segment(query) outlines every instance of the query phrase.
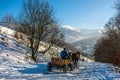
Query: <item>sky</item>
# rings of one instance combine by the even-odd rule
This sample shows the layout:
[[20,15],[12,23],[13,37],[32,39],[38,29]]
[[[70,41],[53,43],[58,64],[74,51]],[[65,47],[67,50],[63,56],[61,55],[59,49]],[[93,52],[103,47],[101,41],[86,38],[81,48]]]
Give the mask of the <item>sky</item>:
[[[66,25],[78,27],[86,29],[98,29],[103,28],[105,24],[109,19],[110,18],[113,16],[114,16],[115,12],[114,5],[116,1],[117,0],[45,0],[48,1],[53,8],[54,8],[55,12],[55,16],[58,22],[58,25],[59,23],[62,27],[62,25]],[[23,0],[0,0],[0,18],[1,18],[6,14],[11,14],[15,16],[17,16],[21,9],[22,1]]]

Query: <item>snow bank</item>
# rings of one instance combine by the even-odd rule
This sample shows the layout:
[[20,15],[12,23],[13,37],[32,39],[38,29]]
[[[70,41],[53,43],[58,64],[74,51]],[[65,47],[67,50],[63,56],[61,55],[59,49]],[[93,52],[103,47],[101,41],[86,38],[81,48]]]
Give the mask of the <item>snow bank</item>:
[[13,36],[15,32],[15,30],[10,29],[6,27],[0,26],[0,32],[6,34],[12,35]]
[[94,60],[90,59],[89,58],[82,55],[80,56],[81,60],[88,62],[96,62]]

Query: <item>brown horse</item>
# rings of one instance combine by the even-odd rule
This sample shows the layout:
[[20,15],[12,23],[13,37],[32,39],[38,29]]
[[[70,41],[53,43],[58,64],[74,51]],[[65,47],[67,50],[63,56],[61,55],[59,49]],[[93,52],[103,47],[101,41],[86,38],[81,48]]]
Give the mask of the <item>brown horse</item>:
[[80,52],[75,52],[77,53],[72,53],[74,54],[70,53],[68,55],[68,59],[72,59],[71,60],[73,64],[74,69],[75,68],[79,67],[77,66],[78,62],[79,58],[80,60]]
[[74,68],[78,68],[77,64],[78,66],[78,61],[80,58],[80,52],[75,52],[77,53],[73,53],[72,56],[72,61],[74,65]]

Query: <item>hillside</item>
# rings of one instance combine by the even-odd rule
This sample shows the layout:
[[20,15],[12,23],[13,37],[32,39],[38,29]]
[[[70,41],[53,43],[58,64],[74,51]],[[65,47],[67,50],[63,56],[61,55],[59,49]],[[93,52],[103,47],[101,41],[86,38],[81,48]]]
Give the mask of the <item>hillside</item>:
[[101,37],[99,36],[92,36],[94,37],[90,37],[82,40],[77,41],[71,44],[75,44],[73,45],[78,47],[76,48],[80,48],[84,53],[90,54],[93,54],[94,50],[94,46],[99,38]]
[[[14,36],[14,30],[13,30],[3,27],[0,26],[1,31],[0,34],[0,49],[1,55],[6,57],[11,58],[13,57],[14,58],[14,62],[17,63],[18,62],[22,63],[22,60],[24,63],[25,58],[30,56],[31,50],[18,40],[15,38],[14,38],[13,34]],[[45,60],[45,57],[41,55],[40,54],[41,58],[40,60]],[[7,33],[6,31],[7,29]]]
[[103,34],[102,33],[103,30],[101,29],[81,29],[78,27],[71,26],[65,25],[66,26],[61,26],[60,29],[65,35],[65,41],[71,43],[78,48],[82,49],[85,53],[92,54],[94,50],[94,45],[96,44],[97,40],[101,38]]

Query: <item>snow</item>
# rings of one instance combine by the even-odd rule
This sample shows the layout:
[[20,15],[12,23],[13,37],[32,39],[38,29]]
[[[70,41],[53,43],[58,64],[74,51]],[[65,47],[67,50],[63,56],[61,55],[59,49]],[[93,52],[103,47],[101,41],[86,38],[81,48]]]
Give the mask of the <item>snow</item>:
[[76,69],[72,71],[68,71],[67,73],[59,72],[61,71],[57,72],[48,72],[47,69],[47,63],[32,64],[28,64],[22,65],[24,64],[14,65],[10,65],[5,67],[4,65],[0,66],[3,68],[1,69],[0,67],[0,78],[4,80],[118,80],[120,79],[120,75],[119,73],[115,73],[115,72],[111,70],[112,69],[108,67],[108,64],[95,63],[94,61],[94,63],[82,62],[80,61],[79,65],[79,69]]
[[[38,56],[41,58],[41,62],[37,63],[32,62],[32,61],[25,58],[25,54],[23,54],[29,51],[30,50],[26,46],[19,42],[13,37],[12,36],[7,34],[2,34],[5,32],[0,32],[0,80],[120,80],[120,73],[115,72],[114,70],[114,66],[110,64],[106,64],[95,62],[87,62],[79,61],[78,68],[72,71],[68,71],[67,73],[63,73],[62,71],[58,70],[53,70],[53,72],[51,72],[47,71],[47,66],[48,62],[46,62],[46,60],[44,56]],[[89,61],[88,58],[87,61]]]
[[65,26],[61,26],[67,30],[72,30],[78,32],[80,32],[82,30],[78,27],[71,26],[67,25],[63,25]]
[[14,35],[15,31],[15,30],[10,29],[6,27],[0,26],[0,32],[3,33],[11,35]]

